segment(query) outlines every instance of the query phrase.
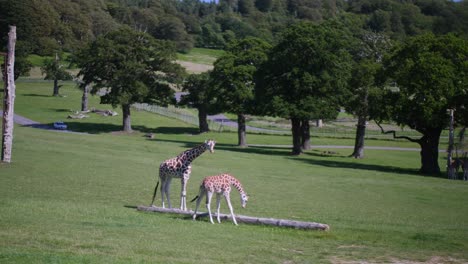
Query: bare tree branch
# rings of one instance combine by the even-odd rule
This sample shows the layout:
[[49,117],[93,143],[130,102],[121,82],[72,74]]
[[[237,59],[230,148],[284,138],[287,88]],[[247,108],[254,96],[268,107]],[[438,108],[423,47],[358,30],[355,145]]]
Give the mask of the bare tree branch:
[[394,139],[405,139],[411,142],[420,143],[420,139],[414,139],[407,136],[398,136],[396,135],[396,131],[394,130],[385,131],[381,125],[381,122],[375,121],[377,125],[378,125],[381,130],[382,133],[385,134],[392,134]]

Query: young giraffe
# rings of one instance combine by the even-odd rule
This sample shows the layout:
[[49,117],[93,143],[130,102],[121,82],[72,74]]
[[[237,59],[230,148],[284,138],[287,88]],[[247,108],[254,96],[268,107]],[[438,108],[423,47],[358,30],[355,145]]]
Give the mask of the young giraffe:
[[159,172],[159,179],[154,190],[153,198],[151,204],[153,206],[157,191],[158,185],[161,180],[161,187],[160,189],[161,193],[162,207],[165,208],[164,196],[166,196],[167,201],[169,208],[172,208],[169,195],[172,178],[181,178],[181,197],[180,210],[187,210],[186,205],[186,186],[191,174],[191,162],[196,158],[208,150],[212,153],[214,152],[214,147],[216,143],[214,140],[206,140],[204,143],[194,148],[185,151],[181,153],[176,157],[165,161],[160,165]]
[[214,224],[213,220],[210,206],[212,197],[215,192],[217,195],[217,220],[220,224],[220,197],[222,194],[225,198],[231,213],[232,219],[235,225],[237,225],[232,206],[230,201],[230,197],[231,185],[232,185],[239,191],[241,200],[241,204],[244,209],[248,200],[248,197],[243,188],[239,180],[232,176],[228,174],[219,174],[221,175],[209,176],[204,178],[200,186],[200,190],[199,195],[192,200],[192,202],[197,199],[196,207],[193,216],[193,220],[195,220],[197,215],[197,211],[200,203],[202,199],[205,194],[207,195],[206,201],[206,205],[209,215],[211,223]]

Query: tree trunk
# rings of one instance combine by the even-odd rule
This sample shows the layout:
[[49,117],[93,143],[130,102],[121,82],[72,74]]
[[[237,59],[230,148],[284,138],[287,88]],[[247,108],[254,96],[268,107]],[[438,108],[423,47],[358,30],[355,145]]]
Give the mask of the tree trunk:
[[15,50],[16,38],[16,26],[10,26],[10,30],[8,36],[8,43],[4,77],[5,81],[4,96],[4,101],[2,135],[2,161],[7,163],[11,163],[11,154],[13,141],[14,115],[14,110],[15,88],[16,90],[14,79]]
[[58,79],[54,79],[53,95],[54,96],[59,96],[59,90]]
[[448,179],[457,179],[456,170],[456,168],[457,162],[452,159],[453,150],[454,144],[454,111],[453,109],[449,109],[450,113],[449,132],[449,144],[447,152],[448,152],[447,161],[447,175]]
[[307,119],[303,119],[301,125],[301,146],[302,150],[307,150],[311,149],[310,136],[310,127],[309,120]]
[[123,117],[123,131],[128,132],[132,132],[131,124],[131,120],[130,105],[128,104],[124,104],[126,105],[122,105]]
[[323,127],[323,120],[321,119],[317,119],[316,122],[316,127],[321,128]]
[[207,120],[207,113],[205,109],[201,107],[199,108],[198,109],[199,127],[199,131],[200,133],[204,133],[209,131],[209,128]]
[[435,175],[440,174],[440,169],[438,161],[438,148],[440,136],[442,129],[437,128],[431,129],[426,130],[422,137],[419,141],[421,148],[420,157],[421,155],[421,162],[422,166],[420,170],[421,173],[429,175]]
[[81,106],[81,111],[87,111],[88,109],[88,97],[90,85],[85,85],[83,91]]
[[245,115],[243,114],[238,114],[238,145],[241,147],[245,147],[247,146],[246,139],[246,122]]
[[355,142],[354,151],[351,155],[353,157],[357,159],[365,158],[364,157],[364,146],[365,138],[366,122],[367,120],[365,116],[359,116],[358,118],[358,122],[356,132]]
[[293,143],[292,155],[299,155],[302,153],[301,146],[301,120],[298,118],[291,118],[292,131]]

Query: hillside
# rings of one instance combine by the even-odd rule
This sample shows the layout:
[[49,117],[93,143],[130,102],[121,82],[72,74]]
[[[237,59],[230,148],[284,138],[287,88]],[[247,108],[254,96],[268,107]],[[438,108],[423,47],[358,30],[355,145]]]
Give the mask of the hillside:
[[49,55],[58,49],[71,52],[99,36],[125,25],[137,30],[146,32],[159,39],[171,40],[176,44],[179,51],[188,51],[194,47],[201,47],[223,49],[230,40],[253,36],[272,41],[283,28],[299,20],[309,20],[317,22],[336,17],[348,17],[349,22],[374,31],[387,34],[394,39],[400,39],[426,32],[441,34],[452,32],[466,36],[468,29],[468,4],[465,0],[460,2],[423,0],[412,1],[382,0],[377,1],[369,0],[310,0],[306,1],[292,0],[250,0],[207,2],[196,0],[98,0],[25,0],[21,1],[7,0],[0,0],[0,37],[2,50],[9,25],[17,25],[20,53],[30,53]]

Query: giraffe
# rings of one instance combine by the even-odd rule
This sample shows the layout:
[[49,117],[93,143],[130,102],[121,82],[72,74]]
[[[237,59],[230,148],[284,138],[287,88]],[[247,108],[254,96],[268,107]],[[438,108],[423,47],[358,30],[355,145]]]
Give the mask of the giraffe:
[[208,150],[212,153],[214,152],[215,141],[210,139],[205,141],[204,143],[194,148],[184,151],[174,158],[169,159],[160,164],[159,173],[159,179],[154,190],[151,206],[153,206],[156,195],[159,182],[161,182],[160,192],[161,192],[162,207],[165,208],[165,197],[166,197],[169,208],[172,208],[169,195],[172,178],[181,178],[181,198],[180,209],[186,211],[186,188],[191,172],[191,162],[196,158]]
[[241,205],[244,209],[248,200],[248,196],[243,189],[242,184],[236,178],[229,174],[224,173],[218,175],[205,177],[201,183],[200,188],[199,195],[194,198],[191,202],[197,200],[195,211],[193,215],[193,220],[195,220],[197,215],[197,211],[200,203],[204,195],[206,194],[206,205],[209,215],[211,224],[214,224],[211,211],[211,200],[214,193],[216,193],[217,197],[217,220],[220,224],[220,199],[222,194],[224,196],[229,207],[233,222],[236,225],[238,225],[236,220],[230,200],[230,196],[231,186],[232,185],[239,191],[241,200]]

